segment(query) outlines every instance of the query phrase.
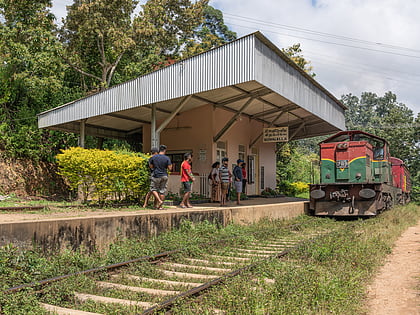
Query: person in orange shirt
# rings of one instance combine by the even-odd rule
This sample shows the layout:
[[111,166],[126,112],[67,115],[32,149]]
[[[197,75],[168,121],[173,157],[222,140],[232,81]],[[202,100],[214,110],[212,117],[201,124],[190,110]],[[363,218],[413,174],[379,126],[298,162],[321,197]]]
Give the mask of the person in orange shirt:
[[189,152],[184,154],[184,160],[181,165],[181,181],[184,191],[184,195],[180,205],[181,208],[192,208],[192,206],[190,202],[190,197],[192,189],[192,185],[195,180],[194,175],[193,175],[191,166],[192,160],[192,154]]

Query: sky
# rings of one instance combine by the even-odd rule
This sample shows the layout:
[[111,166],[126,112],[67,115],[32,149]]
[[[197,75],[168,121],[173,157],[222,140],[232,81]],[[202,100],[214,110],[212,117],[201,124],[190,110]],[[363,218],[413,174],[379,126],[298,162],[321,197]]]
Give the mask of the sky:
[[[261,0],[210,0],[209,4],[223,12],[226,25],[240,37],[259,30],[279,48],[286,48],[300,42],[303,56],[310,61],[316,76],[316,80],[338,98],[350,93],[359,97],[362,92],[372,92],[382,97],[388,90],[397,95],[397,101],[403,103],[416,114],[420,112],[420,18],[420,1],[415,0]],[[59,20],[67,14],[65,6],[71,4],[73,0],[53,0],[53,12]]]

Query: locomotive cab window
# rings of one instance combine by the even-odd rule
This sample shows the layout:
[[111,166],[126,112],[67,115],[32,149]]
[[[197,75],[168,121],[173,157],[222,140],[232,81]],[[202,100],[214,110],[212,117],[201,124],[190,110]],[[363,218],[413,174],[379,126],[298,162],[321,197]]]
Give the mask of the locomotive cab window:
[[376,142],[376,143],[373,150],[373,158],[379,160],[385,159],[384,158],[384,144],[380,142]]

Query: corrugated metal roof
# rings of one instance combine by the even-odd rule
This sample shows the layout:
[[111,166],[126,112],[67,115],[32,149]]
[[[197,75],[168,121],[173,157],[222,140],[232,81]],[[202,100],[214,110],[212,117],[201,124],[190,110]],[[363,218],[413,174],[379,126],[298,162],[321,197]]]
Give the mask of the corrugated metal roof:
[[[257,87],[275,93],[278,105],[273,104],[274,108],[285,103],[294,103],[306,111],[338,129],[344,129],[344,106],[330,93],[286,56],[279,49],[260,33],[256,32],[219,47],[192,57],[185,59],[174,64],[113,87],[101,92],[72,102],[44,112],[38,115],[38,124],[40,128],[63,129],[68,130],[72,122],[117,112],[121,113],[126,111],[131,113],[134,108],[144,107],[154,103],[161,104],[170,112],[172,103],[176,105],[176,101],[187,95],[210,96],[202,99],[218,104],[222,95],[235,94],[240,98],[239,87]],[[265,103],[264,92],[259,99]],[[243,90],[244,96],[252,90]],[[200,106],[204,103],[198,102],[196,106]]]

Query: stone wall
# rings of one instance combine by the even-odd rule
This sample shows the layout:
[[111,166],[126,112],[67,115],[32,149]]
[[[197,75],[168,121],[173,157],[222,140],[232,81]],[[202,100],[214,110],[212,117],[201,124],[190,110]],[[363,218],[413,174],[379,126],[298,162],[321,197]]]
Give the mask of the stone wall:
[[35,162],[31,160],[23,159],[5,159],[0,157],[0,195],[14,195],[20,197],[36,196],[48,199],[59,199],[68,197],[69,191],[61,176],[57,175],[57,166],[55,163],[39,162]]

